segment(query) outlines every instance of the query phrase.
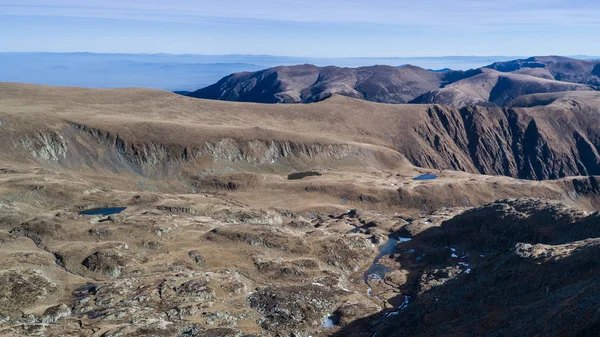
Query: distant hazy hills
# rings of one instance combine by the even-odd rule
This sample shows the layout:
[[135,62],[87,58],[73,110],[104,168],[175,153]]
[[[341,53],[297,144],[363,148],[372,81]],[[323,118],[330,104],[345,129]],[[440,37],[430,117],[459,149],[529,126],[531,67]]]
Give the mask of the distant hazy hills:
[[203,59],[191,57],[167,55],[104,54],[74,53],[0,53],[0,81],[63,86],[76,86],[94,88],[108,88],[139,87],[170,90],[181,90],[188,91],[212,84],[229,73],[243,71],[252,71],[261,69],[265,66],[241,62],[235,59],[220,60],[212,58]]
[[562,57],[548,56],[499,62],[477,69],[466,71],[445,70],[441,71],[434,71],[408,65],[400,67],[376,66],[355,68],[327,67],[318,67],[311,65],[281,66],[254,72],[233,73],[214,84],[189,94],[191,97],[234,101],[269,103],[307,103],[319,101],[336,94],[382,103],[428,103],[443,104],[460,107],[472,105],[493,106],[505,106],[515,99],[524,95],[571,91],[596,91],[600,85],[600,61],[579,60]]
[[322,66],[357,67],[378,64],[395,66],[411,64],[430,69],[467,69],[480,67],[495,62],[513,59],[516,57],[496,56],[482,57],[474,56],[391,58],[323,58],[287,57],[264,55],[198,55],[144,54],[52,53],[0,53],[0,82],[15,82],[61,86],[77,86],[95,88],[141,87],[177,91],[191,91],[211,85],[223,77],[232,73],[247,71],[255,71],[275,66],[303,64],[307,63]]

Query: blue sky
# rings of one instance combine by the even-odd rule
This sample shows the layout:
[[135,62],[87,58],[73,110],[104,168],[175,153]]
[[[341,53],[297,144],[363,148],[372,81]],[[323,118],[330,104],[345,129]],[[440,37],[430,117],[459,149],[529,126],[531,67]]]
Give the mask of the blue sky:
[[220,0],[216,1],[194,0],[0,0],[0,51],[96,52],[202,54],[261,54],[321,57],[363,57],[477,55],[600,55],[600,2],[589,0],[506,0],[502,1],[464,0],[369,0]]

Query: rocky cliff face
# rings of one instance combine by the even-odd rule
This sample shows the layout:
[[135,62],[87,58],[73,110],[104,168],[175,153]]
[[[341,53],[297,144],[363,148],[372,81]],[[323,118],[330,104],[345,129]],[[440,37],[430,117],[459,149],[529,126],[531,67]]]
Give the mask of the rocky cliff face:
[[245,140],[223,137],[215,141],[192,141],[186,144],[146,141],[137,142],[126,139],[116,133],[80,124],[70,123],[75,129],[113,150],[128,161],[138,165],[157,165],[162,163],[175,161],[188,162],[206,155],[215,161],[222,160],[234,163],[239,162],[254,164],[268,164],[284,158],[297,157],[313,158],[321,156],[337,160],[353,156],[375,156],[374,152],[366,148],[348,144],[336,144],[312,142],[311,143],[288,141],[290,140],[264,139]]
[[[401,115],[389,123],[398,129],[389,140],[389,148],[336,140],[296,140],[284,137],[264,137],[258,134],[246,139],[225,135],[213,139],[173,140],[148,137],[142,140],[138,135],[73,123],[63,129],[42,131],[30,136],[23,136],[16,146],[26,151],[35,159],[44,161],[88,163],[105,160],[107,167],[122,167],[139,172],[155,172],[174,163],[189,163],[205,158],[217,161],[257,165],[271,164],[281,160],[309,162],[340,162],[351,160],[357,163],[377,162],[387,167],[403,160],[403,156],[416,166],[438,169],[448,169],[492,175],[500,175],[535,180],[557,179],[562,177],[600,174],[600,124],[595,118],[598,109],[579,105],[566,109],[551,106],[530,108],[467,107],[460,109],[437,105],[421,106],[421,117],[415,121]],[[154,134],[164,134],[174,131],[165,129],[162,124],[147,126]],[[89,146],[82,146],[82,141],[90,143],[96,153],[89,153]]]
[[[534,180],[555,179],[567,176],[594,175],[600,172],[600,156],[597,152],[600,148],[600,130],[592,117],[597,112],[578,108],[570,111],[560,111],[552,109],[531,110],[472,107],[457,109],[440,106],[428,107],[428,120],[415,127],[414,132],[421,146],[418,152],[407,149],[408,144],[398,144],[398,150],[406,154],[408,159],[416,165],[437,168],[447,168],[493,175],[503,175]],[[553,114],[551,118],[543,113]]]

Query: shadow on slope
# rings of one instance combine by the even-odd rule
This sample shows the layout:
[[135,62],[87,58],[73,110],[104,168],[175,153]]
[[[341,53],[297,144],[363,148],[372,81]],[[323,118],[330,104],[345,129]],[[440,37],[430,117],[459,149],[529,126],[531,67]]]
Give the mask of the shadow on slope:
[[[542,335],[547,336],[593,336],[600,322],[600,314],[595,303],[600,299],[600,262],[596,257],[600,252],[600,214],[581,212],[558,203],[534,199],[511,199],[498,201],[463,213],[445,222],[439,227],[432,227],[416,234],[410,244],[417,252],[422,252],[421,263],[411,269],[405,289],[415,299],[403,310],[396,313],[382,313],[356,321],[342,328],[333,336],[371,336],[375,333],[384,336],[520,336]],[[449,276],[447,264],[456,265],[461,271]],[[432,280],[431,275],[441,275],[444,269],[447,274],[437,280]]]

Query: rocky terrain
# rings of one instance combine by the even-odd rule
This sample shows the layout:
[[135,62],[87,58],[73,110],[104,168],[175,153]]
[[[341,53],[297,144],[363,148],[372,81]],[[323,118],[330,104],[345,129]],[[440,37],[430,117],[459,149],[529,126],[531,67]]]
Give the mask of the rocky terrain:
[[486,67],[464,71],[447,70],[443,71],[432,71],[409,65],[400,67],[378,66],[356,68],[318,67],[310,65],[286,66],[271,68],[255,72],[235,73],[224,78],[212,85],[188,94],[192,97],[231,101],[270,103],[308,103],[324,100],[336,94],[369,101],[385,103],[418,103],[443,104],[459,108],[476,105],[483,106],[506,106],[513,100],[524,95],[570,91],[582,91],[597,90],[600,85],[600,61],[577,60],[563,57],[548,56],[493,63]]
[[[533,335],[556,336],[592,336],[598,333],[600,313],[592,304],[600,293],[597,261],[599,212],[583,212],[558,203],[534,199],[511,199],[499,201],[467,211],[435,226],[420,229],[412,240],[413,254],[399,253],[396,259],[407,268],[408,280],[404,287],[413,289],[414,299],[407,308],[392,316],[381,314],[350,325],[337,334],[341,336],[359,335],[370,336],[375,331],[384,336],[529,336]],[[367,332],[358,332],[370,324]]]
[[1,83],[0,88],[0,246],[0,336],[372,336],[503,335],[592,336],[600,323],[596,302],[598,272],[595,262],[600,185],[598,181],[598,96],[592,91],[529,95],[513,101],[514,106],[456,108],[439,105],[385,105],[336,95],[314,104],[268,105],[201,100],[161,91],[138,89],[98,90]]

